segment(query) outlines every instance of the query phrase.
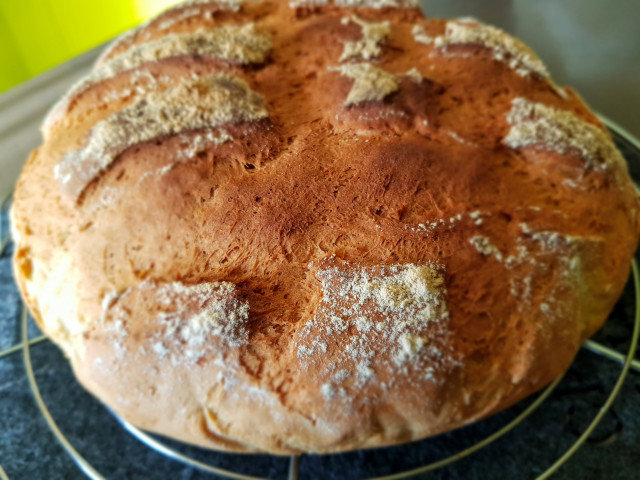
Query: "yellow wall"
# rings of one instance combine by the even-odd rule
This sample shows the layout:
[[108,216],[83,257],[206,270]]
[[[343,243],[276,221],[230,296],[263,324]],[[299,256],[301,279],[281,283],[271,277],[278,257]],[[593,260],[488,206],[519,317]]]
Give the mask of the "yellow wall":
[[0,0],[0,93],[77,55],[109,40],[118,34],[134,26],[154,14],[173,4],[178,0]]

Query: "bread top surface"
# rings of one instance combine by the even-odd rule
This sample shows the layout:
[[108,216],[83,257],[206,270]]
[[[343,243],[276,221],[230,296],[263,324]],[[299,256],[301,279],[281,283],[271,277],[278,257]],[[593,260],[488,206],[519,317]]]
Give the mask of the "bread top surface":
[[426,18],[411,2],[398,0],[273,2],[265,1],[190,2],[170,10],[114,42],[91,73],[54,107],[43,125],[44,144],[30,157],[16,189],[12,213],[16,277],[27,303],[44,330],[65,350],[81,383],[135,425],[204,446],[236,451],[327,452],[391,444],[421,438],[468,423],[505,407],[548,383],[566,368],[581,343],[601,326],[623,288],[638,238],[638,197],[624,162],[605,129],[573,91],[555,86],[541,60],[520,41],[471,19],[445,20]]

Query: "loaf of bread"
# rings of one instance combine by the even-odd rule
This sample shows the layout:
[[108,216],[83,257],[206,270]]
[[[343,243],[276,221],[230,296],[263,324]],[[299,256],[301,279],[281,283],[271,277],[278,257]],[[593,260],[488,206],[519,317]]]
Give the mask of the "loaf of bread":
[[94,69],[55,106],[43,125],[44,144],[31,155],[18,182],[11,212],[17,281],[31,311],[43,330],[64,350],[81,384],[131,424],[210,449],[245,452],[330,452],[397,444],[459,427],[505,408],[548,384],[568,367],[582,342],[600,328],[622,291],[639,236],[639,199],[624,161],[604,127],[572,90],[557,86],[534,51],[502,31],[472,19],[442,20],[426,18],[412,0],[192,1],[169,10],[117,40],[98,61]]

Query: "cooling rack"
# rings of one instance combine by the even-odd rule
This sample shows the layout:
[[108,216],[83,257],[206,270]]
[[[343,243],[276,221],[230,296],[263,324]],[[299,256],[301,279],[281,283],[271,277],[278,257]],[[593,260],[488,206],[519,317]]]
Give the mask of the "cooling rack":
[[[576,439],[548,465],[540,466],[537,473],[523,472],[523,478],[546,479],[555,473],[588,440],[607,413],[621,389],[630,370],[640,371],[640,362],[634,358],[640,332],[640,274],[635,259],[632,266],[632,285],[627,289],[634,299],[634,309],[625,326],[628,339],[628,347],[624,353],[601,342],[589,340],[584,345],[584,350],[595,353],[602,361],[617,361],[621,366],[613,384],[606,392],[596,414],[575,432]],[[478,423],[488,424],[493,433],[482,435],[470,444],[456,451],[450,451],[438,459],[393,473],[378,475],[375,471],[365,477],[381,480],[390,480],[420,477],[458,462],[487,447],[511,432],[540,410],[563,382],[562,375],[535,397],[516,406],[519,410],[507,417],[501,414]],[[104,479],[103,474],[84,457],[69,438],[69,434],[57,425],[61,417],[55,418],[40,390],[41,386],[34,371],[32,350],[50,343],[45,336],[33,333],[34,327],[30,326],[26,308],[21,304],[20,313],[16,319],[21,331],[21,342],[0,351],[0,361],[10,356],[22,354],[25,374],[38,410],[52,433],[69,456],[87,477],[93,479]],[[175,462],[179,462],[211,475],[211,478],[251,479],[255,480],[267,477],[241,473],[236,469],[222,466],[209,458],[210,453],[183,445],[142,431],[112,413],[123,428],[152,451]],[[302,478],[317,478],[317,462],[330,462],[339,455],[313,456],[306,470],[303,465],[306,457],[270,457],[274,461],[280,463],[277,476],[291,480]],[[602,118],[613,134],[617,144],[629,157],[633,156],[636,162],[629,162],[632,175],[637,181],[640,177],[640,143],[627,132],[610,120]],[[5,256],[11,248],[11,241],[4,221],[0,233],[0,255]],[[223,454],[230,460],[250,463],[257,457],[241,454]],[[393,449],[396,455],[403,456],[407,448],[420,448],[420,444],[414,444],[410,447],[396,447],[374,451],[382,453]],[[620,430],[618,421],[611,433],[595,441],[605,443],[614,439]],[[446,434],[450,437],[466,435],[466,428]],[[2,215],[6,215],[10,199],[2,201]],[[353,462],[364,461],[373,457],[367,455],[353,458]],[[0,480],[8,479],[7,474],[0,464]],[[60,362],[66,362],[58,352]],[[485,479],[490,473],[484,472]]]

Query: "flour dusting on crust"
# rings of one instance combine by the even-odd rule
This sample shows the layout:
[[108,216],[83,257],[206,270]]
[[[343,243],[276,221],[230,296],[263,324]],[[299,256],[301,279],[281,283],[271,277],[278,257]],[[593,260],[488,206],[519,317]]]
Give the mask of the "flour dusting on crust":
[[[185,20],[195,18],[203,18],[209,20],[213,18],[212,11],[208,10],[204,10],[200,7],[195,7],[186,9],[178,15],[168,19],[161,21],[157,26],[157,30],[161,31],[168,30],[177,24]],[[145,37],[149,38],[151,34],[147,31]]]
[[309,8],[326,6],[332,3],[337,6],[355,8],[372,8],[376,9],[389,8],[420,8],[418,0],[334,0],[331,2],[328,0],[293,0],[288,3],[291,8],[298,8],[309,7]]
[[404,75],[411,79],[414,83],[421,84],[424,79],[424,78],[420,72],[416,67],[412,67],[412,68],[408,70]]
[[[131,315],[138,308],[146,308],[157,328],[151,340],[150,350],[162,357],[172,354],[174,362],[186,361],[196,361],[214,349],[219,350],[224,347],[237,347],[247,342],[247,332],[245,326],[248,318],[249,306],[247,302],[238,299],[235,285],[228,282],[211,282],[192,285],[186,285],[180,282],[159,283],[146,280],[119,293],[113,292],[107,293],[103,299],[100,323],[111,337],[119,357],[125,354],[125,341],[137,319]],[[223,343],[219,344],[211,344],[210,337],[216,337]]]
[[[201,16],[207,19],[211,18],[212,12],[202,8],[211,5],[218,7],[218,9],[236,12],[240,11],[243,0],[222,0],[218,1],[210,0],[188,0],[172,7],[166,10],[159,15],[160,18],[165,15],[181,9],[186,9],[174,18],[163,20],[157,25],[158,30],[166,30],[176,23],[190,17]],[[98,58],[95,64],[98,66],[106,61],[113,53],[118,48],[131,40],[146,29],[159,18],[154,17],[130,30],[125,32],[110,43],[104,50]],[[148,39],[150,34],[144,31],[143,38]]]
[[304,364],[322,364],[327,381],[322,389],[324,397],[340,395],[345,379],[351,379],[356,389],[375,379],[379,373],[396,377],[404,372],[409,364],[421,370],[420,379],[434,382],[436,371],[453,363],[448,353],[448,312],[446,302],[446,289],[442,266],[434,264],[417,265],[413,264],[363,266],[346,262],[337,263],[334,257],[327,259],[330,266],[321,267],[317,274],[322,286],[322,298],[312,319],[303,328],[297,350],[298,359]]
[[329,0],[293,0],[289,2],[289,8],[301,8],[305,7],[310,8],[320,7],[329,5]]
[[358,24],[361,28],[362,32],[362,39],[354,41],[346,41],[344,44],[344,49],[340,59],[341,62],[347,60],[358,58],[365,60],[370,60],[378,57],[381,53],[381,46],[389,35],[391,31],[390,21],[376,22],[368,22],[354,15],[351,16],[342,18],[342,23],[347,24],[351,22]]
[[578,153],[585,161],[585,168],[605,168],[614,164],[622,165],[625,161],[605,131],[598,127],[581,119],[573,113],[569,111],[558,109],[520,97],[513,100],[511,109],[507,116],[507,121],[512,127],[502,143],[512,148],[530,147],[541,150],[556,152],[562,154]]
[[486,256],[492,256],[496,258],[499,262],[503,262],[503,256],[500,250],[496,246],[492,244],[490,239],[488,237],[480,235],[476,235],[471,238],[469,242],[482,254]]
[[414,25],[411,32],[415,41],[419,43],[428,44],[426,45],[432,44],[434,40],[433,37],[429,36],[426,31],[424,27],[420,25]]
[[100,122],[91,131],[88,143],[84,148],[69,153],[55,166],[54,173],[65,192],[76,200],[94,177],[104,170],[123,152],[130,147],[162,136],[179,134],[184,131],[211,128],[229,123],[248,122],[268,117],[262,97],[251,90],[245,82],[235,77],[224,75],[219,75],[188,80],[167,91],[153,93]]
[[343,75],[355,80],[345,102],[345,105],[354,105],[369,101],[382,101],[384,98],[398,90],[399,86],[399,82],[394,75],[368,63],[355,63],[334,67],[330,67],[330,70],[338,71]]
[[530,308],[537,303],[540,314],[550,321],[571,318],[577,316],[576,306],[580,306],[580,302],[593,296],[593,292],[585,275],[585,259],[597,258],[601,253],[603,238],[571,235],[556,231],[537,229],[522,222],[521,227],[523,235],[517,238],[516,252],[506,258],[506,263],[512,270],[521,270],[521,274],[513,276],[511,282],[511,294],[519,300],[519,310]]
[[335,4],[342,7],[355,7],[379,9],[384,8],[420,8],[419,0],[334,0]]
[[229,11],[238,12],[241,8],[245,0],[186,0],[171,9],[181,8],[194,5],[207,5],[212,4]]
[[448,55],[454,56],[457,54],[449,47],[461,45],[477,45],[487,48],[492,51],[494,59],[507,64],[519,74],[523,76],[527,76],[534,73],[546,78],[549,74],[545,66],[533,50],[517,39],[495,27],[478,23],[471,23],[462,21],[448,21],[445,34],[434,39],[434,45],[437,51],[441,51]]

